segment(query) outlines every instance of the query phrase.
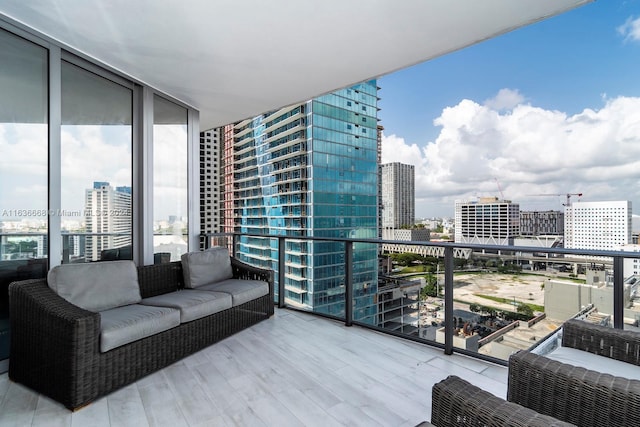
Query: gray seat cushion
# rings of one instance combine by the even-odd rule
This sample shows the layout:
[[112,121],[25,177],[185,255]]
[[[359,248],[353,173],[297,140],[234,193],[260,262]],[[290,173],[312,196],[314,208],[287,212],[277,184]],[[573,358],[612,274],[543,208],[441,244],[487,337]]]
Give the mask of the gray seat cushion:
[[180,311],[180,321],[184,323],[216,313],[232,307],[232,298],[230,294],[221,292],[212,292],[190,289],[187,289],[143,299],[140,304],[152,306],[170,307]]
[[133,261],[111,261],[103,262],[76,264],[64,264],[53,267],[48,273],[47,282],[48,286],[61,297],[73,304],[86,310],[97,312],[121,306],[138,303],[141,299],[140,289],[138,282],[137,269]]
[[578,367],[581,367],[602,373],[629,379],[640,380],[640,366],[635,365],[585,351],[580,350],[569,347],[558,347],[551,352],[545,355],[547,358]]
[[254,280],[234,279],[229,279],[221,282],[208,285],[200,286],[199,290],[207,291],[224,292],[232,295],[234,307],[265,295],[269,295],[269,286],[267,282]]
[[204,251],[184,253],[181,257],[185,286],[187,288],[197,288],[201,286],[218,282],[233,277],[233,273],[228,249],[221,247],[214,247]]
[[100,312],[101,320],[101,333],[100,346],[101,352],[105,352],[120,346],[155,334],[172,328],[180,324],[180,311],[172,308],[164,307],[155,307],[138,304],[132,304],[107,310]]

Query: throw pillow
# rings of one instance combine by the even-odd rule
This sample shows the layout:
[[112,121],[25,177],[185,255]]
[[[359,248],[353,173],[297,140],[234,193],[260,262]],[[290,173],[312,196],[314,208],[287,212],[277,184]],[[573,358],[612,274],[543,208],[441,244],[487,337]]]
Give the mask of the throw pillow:
[[111,261],[76,264],[65,264],[54,267],[49,271],[47,278],[48,286],[61,297],[73,304],[87,310],[96,312],[130,304],[141,302],[141,297],[137,274],[137,269],[133,261],[127,260]]
[[183,269],[184,280],[186,288],[195,288],[232,278],[233,274],[229,254],[227,249],[223,247],[215,247],[199,252],[191,252],[183,254],[181,258]]

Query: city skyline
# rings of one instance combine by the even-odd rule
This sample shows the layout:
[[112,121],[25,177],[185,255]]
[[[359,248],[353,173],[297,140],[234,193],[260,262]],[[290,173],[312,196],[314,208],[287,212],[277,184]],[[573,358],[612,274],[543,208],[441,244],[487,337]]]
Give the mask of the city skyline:
[[[583,193],[582,201],[629,200],[640,207],[640,188],[637,177],[640,142],[640,88],[635,71],[640,63],[640,1],[595,2],[573,11],[380,78],[380,120],[384,129],[382,155],[383,163],[398,162],[416,165],[416,217],[452,217],[455,200],[475,197],[494,196],[519,202],[523,210],[563,210],[564,193]],[[559,196],[539,197],[532,194],[555,194]]]

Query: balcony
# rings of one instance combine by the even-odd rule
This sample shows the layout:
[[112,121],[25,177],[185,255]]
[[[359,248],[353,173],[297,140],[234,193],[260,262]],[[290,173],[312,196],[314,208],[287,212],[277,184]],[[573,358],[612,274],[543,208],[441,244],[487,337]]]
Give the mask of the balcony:
[[[545,305],[544,312],[567,313],[567,318],[579,315],[620,328],[637,328],[636,281],[623,280],[624,260],[640,258],[640,253],[560,249],[556,248],[487,246],[447,243],[403,242],[420,253],[439,254],[435,296],[408,301],[409,287],[377,286],[357,280],[362,248],[380,248],[400,242],[360,239],[240,234],[203,236],[205,245],[221,245],[248,250],[278,249],[275,264],[266,256],[260,258],[269,265],[276,265],[278,309],[275,316],[110,395],[72,414],[52,401],[8,380],[7,373],[0,375],[0,425],[55,425],[87,422],[109,425],[362,425],[415,425],[430,418],[431,386],[453,373],[501,397],[506,397],[507,355],[520,349],[542,348],[563,322],[536,312],[528,321],[506,320],[519,304],[538,297],[527,291],[523,276],[532,274],[546,285],[534,284],[540,292],[550,292],[552,287],[589,296],[594,303],[575,309],[573,298]],[[286,258],[294,252],[293,242],[304,242],[307,246],[335,244],[343,249],[325,256],[328,261],[339,258],[344,265],[343,283],[334,288],[319,289],[318,307],[341,306],[337,311],[321,312],[287,297]],[[463,292],[469,277],[483,277],[487,283],[500,283],[485,303],[484,314],[470,309],[473,304]],[[374,302],[382,313],[386,307],[407,307],[412,315],[395,317],[399,322],[370,321],[376,317],[365,311]],[[520,274],[494,268],[499,261],[505,265],[528,265],[537,270]],[[587,264],[599,278],[594,285],[581,282]],[[468,316],[488,317],[496,330],[487,330]],[[471,271],[468,264],[473,260],[491,271]],[[564,271],[563,264],[574,265],[576,274]],[[515,296],[499,299],[502,288]],[[492,311],[503,311],[502,318],[488,315]]]

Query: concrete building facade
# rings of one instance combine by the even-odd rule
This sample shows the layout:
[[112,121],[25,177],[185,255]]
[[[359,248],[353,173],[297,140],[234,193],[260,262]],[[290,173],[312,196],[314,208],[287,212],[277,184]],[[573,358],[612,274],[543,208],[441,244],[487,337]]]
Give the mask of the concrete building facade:
[[411,165],[395,162],[381,165],[382,205],[382,228],[393,228],[410,227],[414,225],[415,221],[415,167]]
[[500,200],[495,197],[486,197],[471,201],[455,201],[455,243],[467,243],[497,245],[513,245],[513,239],[520,235],[520,225],[519,204],[506,200]]
[[574,202],[567,206],[565,212],[565,248],[607,250],[613,250],[632,242],[632,206],[630,201],[600,201],[598,202]]
[[535,236],[544,235],[548,236],[553,235],[564,235],[564,213],[560,211],[552,211],[524,211],[520,212],[520,232],[522,236]]
[[222,231],[221,227],[222,223],[223,213],[221,202],[221,195],[222,191],[221,184],[222,151],[221,151],[224,128],[216,128],[201,132],[200,139],[200,225],[202,233],[218,233]]
[[85,190],[85,229],[87,234],[85,246],[85,261],[97,261],[101,259],[101,252],[108,249],[120,248],[131,245],[132,218],[131,213],[132,208],[131,187],[113,187],[107,182],[94,182],[93,188]]

